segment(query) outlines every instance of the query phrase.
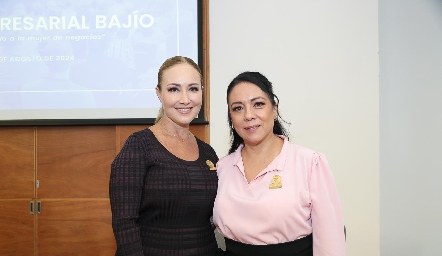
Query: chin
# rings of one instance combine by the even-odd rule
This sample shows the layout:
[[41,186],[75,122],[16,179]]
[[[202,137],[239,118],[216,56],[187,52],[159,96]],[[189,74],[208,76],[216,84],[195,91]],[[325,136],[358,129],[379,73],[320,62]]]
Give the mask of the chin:
[[194,118],[195,120],[195,116],[193,114],[192,116],[188,115],[190,116],[186,116],[184,117],[182,116],[175,118],[175,121],[178,123],[185,124],[189,124]]

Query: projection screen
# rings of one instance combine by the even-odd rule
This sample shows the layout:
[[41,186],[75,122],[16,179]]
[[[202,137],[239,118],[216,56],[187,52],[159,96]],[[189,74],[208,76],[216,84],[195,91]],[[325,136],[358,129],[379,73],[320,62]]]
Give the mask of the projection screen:
[[[0,5],[0,125],[85,124],[105,124],[144,123],[152,121],[157,115],[160,103],[155,94],[158,69],[164,60],[172,56],[179,55],[190,57],[202,67],[202,14],[201,1],[193,0],[1,0]],[[196,120],[204,118],[200,115]]]

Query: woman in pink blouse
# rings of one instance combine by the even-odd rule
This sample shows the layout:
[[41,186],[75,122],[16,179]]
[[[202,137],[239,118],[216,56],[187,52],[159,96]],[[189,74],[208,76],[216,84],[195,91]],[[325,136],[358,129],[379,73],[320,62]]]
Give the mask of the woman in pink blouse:
[[272,84],[266,77],[257,72],[245,72],[238,75],[228,86],[227,93],[229,126],[232,140],[229,155],[219,160],[217,166],[218,180],[218,191],[214,206],[213,222],[226,239],[226,255],[242,256],[246,255],[261,256],[345,256],[345,242],[343,217],[337,189],[328,163],[324,155],[313,150],[296,145],[288,141],[287,132],[281,124],[278,109],[278,98],[273,92]]

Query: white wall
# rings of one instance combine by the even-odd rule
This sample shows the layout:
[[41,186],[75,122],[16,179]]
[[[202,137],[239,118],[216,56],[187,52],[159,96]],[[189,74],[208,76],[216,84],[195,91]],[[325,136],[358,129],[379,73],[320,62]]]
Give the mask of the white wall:
[[381,213],[381,254],[387,256],[393,255],[408,256],[429,256],[442,255],[442,205],[441,201],[442,195],[442,73],[442,0],[379,0],[380,40],[380,121],[380,145],[381,159],[380,163]]
[[367,0],[304,1],[296,0],[211,0],[210,5],[210,110],[211,144],[221,157],[227,153],[229,140],[227,122],[226,89],[228,84],[234,76],[243,71],[260,71],[273,82],[276,94],[280,97],[280,111],[284,118],[290,122],[291,141],[323,152],[330,162],[337,184],[341,198],[347,230],[347,255],[368,256],[380,255],[379,226],[379,64],[378,53],[378,8],[377,1]]

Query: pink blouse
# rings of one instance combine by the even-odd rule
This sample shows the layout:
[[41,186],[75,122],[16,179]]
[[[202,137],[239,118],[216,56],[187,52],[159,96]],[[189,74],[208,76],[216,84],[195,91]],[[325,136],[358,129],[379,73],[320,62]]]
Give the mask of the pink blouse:
[[314,256],[345,256],[344,222],[338,192],[329,166],[325,156],[318,152],[291,143],[285,137],[281,136],[285,140],[279,155],[249,183],[245,178],[243,162],[241,155],[242,145],[233,153],[220,159],[217,164],[218,182],[218,191],[214,206],[213,221],[218,230],[227,238],[248,244],[261,245],[287,242],[304,237],[313,233],[313,248]]

